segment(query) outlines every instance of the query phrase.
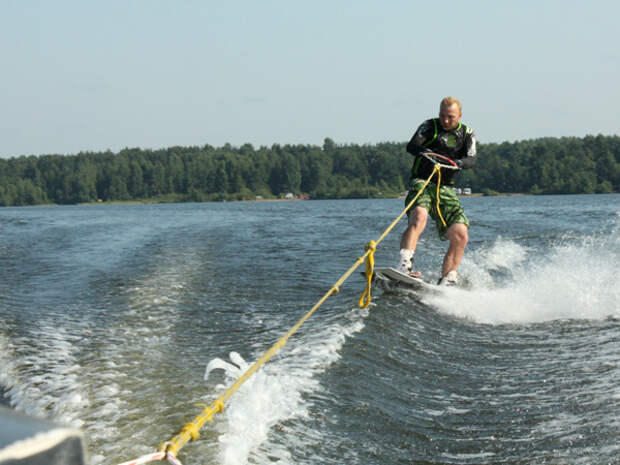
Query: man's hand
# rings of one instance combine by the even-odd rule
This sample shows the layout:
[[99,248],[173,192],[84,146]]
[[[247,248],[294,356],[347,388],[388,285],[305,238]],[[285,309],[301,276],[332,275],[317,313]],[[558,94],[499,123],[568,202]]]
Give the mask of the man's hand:
[[455,159],[455,163],[457,167],[457,168],[462,169],[463,167],[463,160],[461,159],[457,159],[456,161]]

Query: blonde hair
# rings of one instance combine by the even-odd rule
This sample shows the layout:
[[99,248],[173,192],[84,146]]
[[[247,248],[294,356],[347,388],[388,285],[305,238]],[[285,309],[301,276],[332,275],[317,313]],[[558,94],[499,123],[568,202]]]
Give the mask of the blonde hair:
[[443,107],[448,107],[454,104],[457,104],[459,112],[463,111],[462,110],[461,104],[460,100],[454,97],[450,96],[443,98],[440,104],[440,109]]

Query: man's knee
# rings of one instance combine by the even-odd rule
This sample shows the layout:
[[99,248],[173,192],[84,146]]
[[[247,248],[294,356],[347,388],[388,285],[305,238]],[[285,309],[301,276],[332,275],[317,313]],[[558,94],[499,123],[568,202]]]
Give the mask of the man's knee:
[[427,210],[421,207],[415,207],[410,213],[408,219],[408,226],[411,228],[418,229],[422,228],[423,229],[426,225],[428,214]]
[[455,223],[450,227],[447,235],[450,241],[456,244],[464,247],[468,242],[469,237],[468,234],[468,229],[466,225],[461,223]]

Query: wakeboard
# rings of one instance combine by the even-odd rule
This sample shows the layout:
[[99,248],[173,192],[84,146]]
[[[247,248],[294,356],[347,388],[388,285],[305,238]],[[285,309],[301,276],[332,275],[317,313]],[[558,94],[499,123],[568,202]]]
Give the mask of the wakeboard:
[[397,289],[406,289],[418,292],[432,293],[440,291],[440,286],[424,281],[423,279],[410,276],[390,267],[375,267],[373,274],[373,282],[382,289],[389,291]]

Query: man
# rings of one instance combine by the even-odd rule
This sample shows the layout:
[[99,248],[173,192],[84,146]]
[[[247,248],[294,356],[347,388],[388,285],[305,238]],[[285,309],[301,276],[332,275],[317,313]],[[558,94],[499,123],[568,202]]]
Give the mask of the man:
[[[457,170],[442,168],[439,198],[440,214],[437,210],[437,173],[408,212],[408,226],[401,238],[400,261],[397,270],[415,277],[420,277],[421,273],[415,270],[413,256],[420,236],[426,226],[428,215],[435,221],[440,238],[449,240],[450,244],[443,261],[442,272],[438,285],[452,285],[457,283],[457,269],[461,261],[468,239],[469,222],[452,187]],[[407,145],[407,151],[415,157],[411,173],[410,188],[406,201],[406,206],[415,197],[433,171],[434,164],[421,154],[432,152],[449,158],[454,161],[459,170],[472,168],[475,162],[476,148],[476,139],[471,128],[460,122],[462,111],[460,101],[453,97],[445,97],[440,104],[439,117],[428,120],[421,124]]]

